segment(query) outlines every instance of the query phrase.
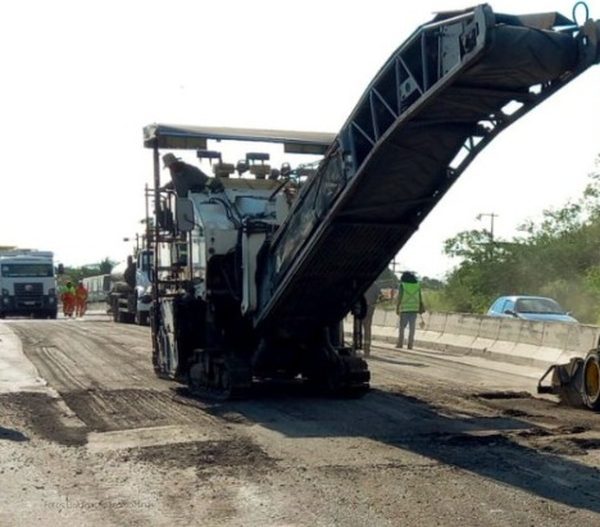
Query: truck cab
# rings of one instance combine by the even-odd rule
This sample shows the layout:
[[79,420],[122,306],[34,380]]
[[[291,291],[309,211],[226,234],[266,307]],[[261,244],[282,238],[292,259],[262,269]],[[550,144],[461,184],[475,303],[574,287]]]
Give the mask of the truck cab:
[[136,261],[136,293],[135,297],[136,301],[136,307],[135,320],[137,324],[146,325],[149,323],[149,315],[152,299],[151,289],[152,285],[151,277],[153,261],[153,252],[148,250],[141,250],[137,252]]
[[148,250],[139,250],[134,257],[128,257],[127,261],[121,262],[112,269],[110,276],[110,289],[107,299],[109,306],[109,311],[112,315],[115,322],[124,323],[130,323],[134,322],[140,325],[147,325],[149,321],[149,314],[152,300],[151,289],[151,277],[153,257],[153,252]]
[[53,259],[53,253],[48,251],[38,251],[19,250],[0,253],[0,319],[9,316],[32,316],[36,318],[46,318],[57,319],[57,305],[56,280]]

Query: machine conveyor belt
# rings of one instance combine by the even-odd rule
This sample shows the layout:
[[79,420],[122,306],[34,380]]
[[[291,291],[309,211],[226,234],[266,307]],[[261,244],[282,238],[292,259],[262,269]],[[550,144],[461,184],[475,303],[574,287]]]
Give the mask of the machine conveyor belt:
[[482,5],[466,11],[439,15],[429,24],[422,26],[394,53],[378,73],[330,147],[315,176],[303,188],[289,216],[259,264],[259,310],[254,322],[259,326],[276,326],[288,333],[309,331],[340,320],[403,246],[476,155],[503,129],[598,61],[599,23],[590,20],[581,28],[556,13],[518,17],[492,13],[490,6]]

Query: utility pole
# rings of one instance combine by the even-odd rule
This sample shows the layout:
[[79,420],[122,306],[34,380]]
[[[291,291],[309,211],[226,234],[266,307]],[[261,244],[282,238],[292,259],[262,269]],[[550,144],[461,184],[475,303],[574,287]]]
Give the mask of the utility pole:
[[397,276],[398,276],[398,272],[399,262],[397,259],[397,255],[396,254],[388,267],[391,267],[391,269],[394,275]]
[[492,245],[494,242],[494,219],[498,217],[498,214],[494,213],[495,212],[492,212],[488,213],[479,213],[476,217],[477,220],[482,220],[483,217],[489,217],[490,219],[490,228],[489,232],[490,242]]
[[[140,243],[140,237],[139,233],[136,233],[135,236],[135,254],[137,255],[138,251],[139,253]],[[133,241],[133,238],[126,237],[122,239],[124,242],[128,242]]]

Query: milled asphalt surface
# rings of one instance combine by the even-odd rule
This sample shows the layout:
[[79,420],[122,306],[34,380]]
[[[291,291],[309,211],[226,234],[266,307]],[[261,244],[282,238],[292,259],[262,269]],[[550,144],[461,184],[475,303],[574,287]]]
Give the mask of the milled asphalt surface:
[[[586,411],[562,407],[553,400],[532,397],[536,373],[434,352],[402,352],[386,346],[376,347],[369,361],[373,379],[371,392],[359,400],[317,398],[292,385],[259,389],[252,400],[217,404],[192,398],[178,385],[155,378],[151,369],[148,328],[114,324],[105,317],[91,315],[83,320],[14,320],[0,323],[0,360],[22,365],[35,391],[21,385],[7,391],[7,378],[0,399],[0,525],[52,524],[103,526],[108,525],[307,525],[419,525],[482,526],[600,524],[600,417]],[[23,348],[21,364],[13,348],[16,334]]]

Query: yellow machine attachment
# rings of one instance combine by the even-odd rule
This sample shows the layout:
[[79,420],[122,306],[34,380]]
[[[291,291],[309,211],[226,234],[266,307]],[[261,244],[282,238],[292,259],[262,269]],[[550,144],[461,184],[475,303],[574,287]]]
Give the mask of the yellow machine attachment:
[[[589,351],[585,358],[576,357],[571,359],[569,363],[560,365],[553,365],[547,370],[538,382],[537,392],[541,394],[553,394],[558,396],[562,402],[572,406],[583,406],[593,410],[600,410],[600,348],[596,348]],[[541,383],[551,374],[551,385],[545,385]]]

